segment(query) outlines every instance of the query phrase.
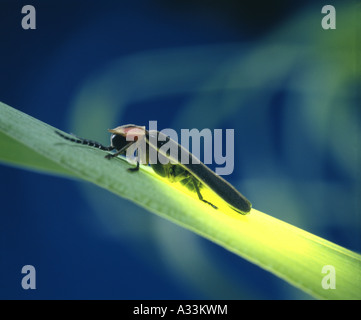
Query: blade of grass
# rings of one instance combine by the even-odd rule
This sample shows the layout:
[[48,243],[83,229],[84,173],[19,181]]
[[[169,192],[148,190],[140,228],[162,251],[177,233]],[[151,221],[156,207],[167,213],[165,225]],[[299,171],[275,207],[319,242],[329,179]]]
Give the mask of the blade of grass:
[[43,156],[38,153],[20,142],[6,135],[0,131],[0,161],[12,166],[17,166],[25,168],[32,170],[50,174],[62,175],[71,177],[75,174],[67,170],[63,167]]
[[[146,167],[136,173],[131,173],[126,170],[129,166],[124,160],[118,159],[111,161],[104,160],[104,153],[99,150],[73,144],[64,140],[54,133],[55,128],[27,115],[0,102],[0,161],[46,172],[85,180],[93,183],[133,202],[216,243],[267,270],[317,298],[330,299],[361,299],[361,256],[351,251],[263,213],[253,209],[249,215],[244,216],[221,209],[216,211],[208,205],[188,195],[155,175],[152,170]],[[336,273],[336,289],[324,289],[321,282],[327,274],[322,274],[322,268],[327,265],[334,266]]]

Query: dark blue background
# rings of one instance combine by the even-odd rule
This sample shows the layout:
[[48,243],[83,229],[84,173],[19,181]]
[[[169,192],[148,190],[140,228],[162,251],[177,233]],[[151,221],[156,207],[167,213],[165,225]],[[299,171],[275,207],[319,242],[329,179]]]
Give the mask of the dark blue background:
[[[127,123],[147,125],[149,120],[158,120],[158,128],[235,128],[235,171],[227,179],[251,199],[254,207],[353,250],[360,251],[360,207],[356,195],[360,185],[352,154],[345,160],[337,146],[349,144],[348,122],[339,123],[339,132],[346,130],[335,147],[332,134],[337,119],[333,107],[317,113],[317,99],[324,101],[331,64],[327,59],[333,55],[327,46],[324,52],[317,39],[333,42],[335,53],[343,43],[339,43],[343,31],[341,23],[333,35],[320,28],[322,1],[281,1],[244,3],[239,1],[31,1],[1,1],[0,6],[0,100],[53,126],[107,144],[106,129]],[[0,299],[288,299],[300,299],[309,297],[263,270],[211,243],[94,186],[0,165]],[[344,109],[352,120],[359,117],[358,99],[351,79],[348,87],[333,73],[337,91],[339,85]],[[36,8],[37,30],[21,29],[21,7],[30,3]],[[37,273],[37,290],[23,290],[21,268],[27,264],[35,265]],[[314,96],[307,79],[315,79]],[[307,109],[309,102],[315,102],[315,109]],[[240,87],[231,85],[238,76]],[[317,131],[327,118],[324,131]],[[313,115],[303,110],[316,111]]]

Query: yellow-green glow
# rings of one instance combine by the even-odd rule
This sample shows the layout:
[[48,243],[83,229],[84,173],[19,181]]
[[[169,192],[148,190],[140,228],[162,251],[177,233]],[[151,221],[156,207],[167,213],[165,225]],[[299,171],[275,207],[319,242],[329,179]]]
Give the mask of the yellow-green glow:
[[[171,183],[162,178],[165,193],[172,189],[177,189],[174,201],[180,201],[179,205],[186,203],[190,208],[181,219],[177,219],[176,223],[187,221],[186,226],[191,229],[278,276],[318,298],[337,299],[361,299],[361,256],[351,251],[280,220],[254,209],[247,215],[238,214],[230,208],[210,190],[201,189],[205,199],[218,206],[218,210],[198,200],[197,194],[178,184]],[[327,274],[322,273],[322,268],[329,265],[334,266],[336,273],[336,289],[323,289],[322,280]],[[150,169],[146,169],[147,173],[159,179]],[[197,216],[194,216],[193,212],[197,210]]]

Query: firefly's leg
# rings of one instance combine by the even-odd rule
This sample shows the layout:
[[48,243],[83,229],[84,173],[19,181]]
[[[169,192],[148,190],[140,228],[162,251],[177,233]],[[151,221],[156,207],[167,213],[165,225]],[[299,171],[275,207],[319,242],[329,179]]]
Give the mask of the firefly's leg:
[[131,172],[134,172],[139,171],[139,166],[140,164],[138,160],[136,166],[137,167],[128,168],[127,170]]
[[[133,140],[126,145],[120,149],[120,150],[113,154],[107,154],[105,157],[106,159],[110,159],[115,157],[121,154],[135,142]],[[138,158],[136,167],[132,168],[128,168],[127,170],[132,172],[134,171],[138,171],[139,169],[139,158]],[[136,151],[137,153],[138,156],[138,151]]]
[[131,172],[134,172],[139,171],[139,165],[140,165],[138,153],[138,149],[136,150],[137,162],[136,167],[128,168],[127,170]]
[[210,205],[215,209],[219,209],[216,206],[204,199],[203,198],[203,197],[200,192],[200,190],[198,186],[196,181],[193,181],[193,186],[194,184],[195,189],[200,200]]
[[110,159],[115,157],[123,153],[124,153],[125,150],[131,146],[131,145],[135,142],[131,141],[115,153],[111,154],[107,154],[105,157],[106,159]]

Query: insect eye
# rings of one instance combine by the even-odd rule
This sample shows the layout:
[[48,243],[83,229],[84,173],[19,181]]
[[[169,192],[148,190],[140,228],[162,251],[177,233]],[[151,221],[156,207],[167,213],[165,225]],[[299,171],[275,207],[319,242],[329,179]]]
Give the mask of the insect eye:
[[120,150],[121,149],[128,143],[129,143],[124,136],[117,134],[113,134],[111,137],[111,144],[116,150]]

